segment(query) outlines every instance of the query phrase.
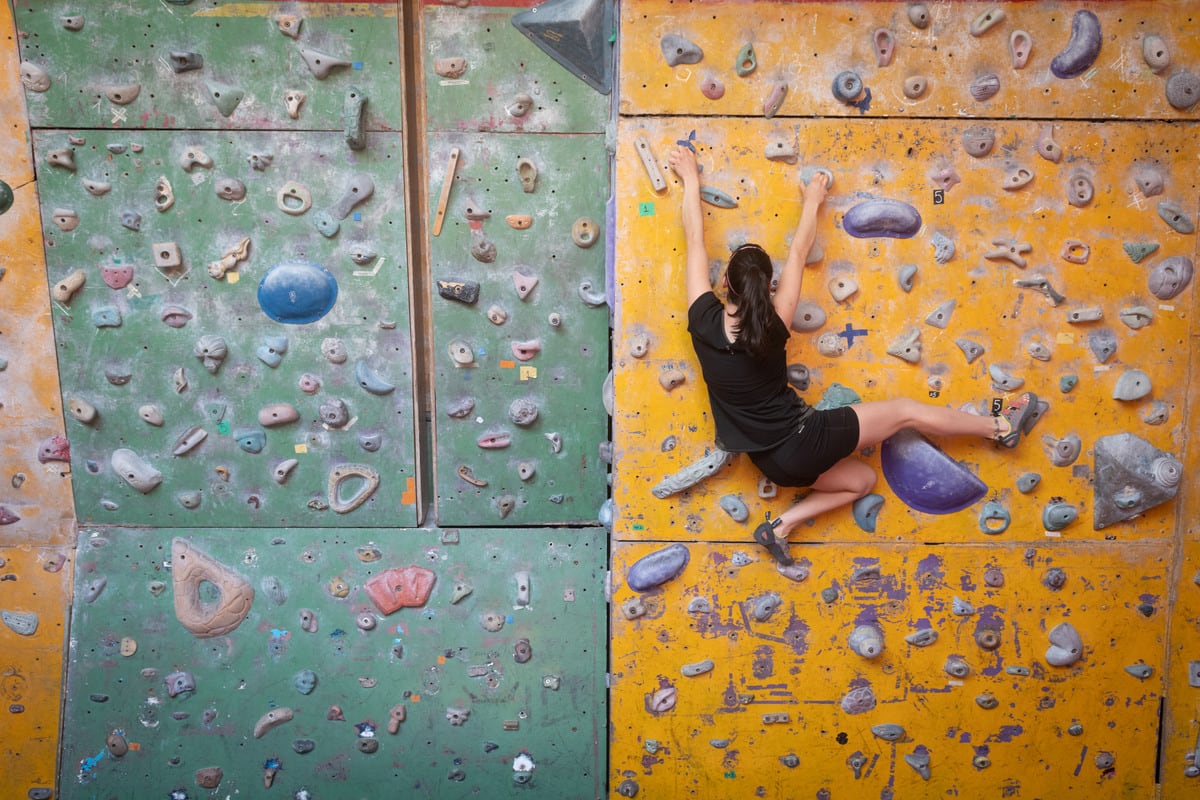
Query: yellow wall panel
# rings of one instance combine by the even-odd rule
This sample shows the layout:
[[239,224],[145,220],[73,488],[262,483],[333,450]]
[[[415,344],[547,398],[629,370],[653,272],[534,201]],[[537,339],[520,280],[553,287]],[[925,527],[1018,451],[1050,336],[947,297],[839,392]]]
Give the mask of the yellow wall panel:
[[0,527],[0,541],[7,543],[67,543],[70,536],[69,521],[73,520],[69,462],[39,460],[41,443],[64,432],[55,352],[50,320],[50,301],[46,278],[36,185],[34,181],[23,90],[17,74],[19,61],[9,3],[0,7],[0,30],[5,32],[2,54],[5,68],[0,70],[0,115],[6,122],[0,130],[0,178],[12,188],[15,201],[0,217],[0,308],[0,397],[0,414],[5,421],[0,430],[0,506],[20,519]]
[[[988,368],[999,367],[1050,403],[1050,410],[1014,451],[984,441],[946,440],[937,443],[981,478],[1013,518],[1006,538],[1043,538],[1042,512],[1052,498],[1061,497],[1079,509],[1079,520],[1060,532],[1064,539],[1092,538],[1092,451],[1099,437],[1128,431],[1180,460],[1186,436],[1186,376],[1195,363],[1187,345],[1195,282],[1174,299],[1159,301],[1148,289],[1149,270],[1166,256],[1196,257],[1196,237],[1175,232],[1156,213],[1157,202],[1169,198],[1195,219],[1197,187],[1192,128],[1155,123],[1055,123],[1053,135],[1065,154],[1054,164],[1034,151],[1045,124],[1034,121],[884,121],[661,118],[622,119],[618,139],[617,327],[614,342],[616,405],[614,436],[619,468],[614,487],[617,538],[744,540],[766,511],[780,512],[795,498],[787,489],[768,502],[757,497],[758,474],[745,456],[688,492],[659,500],[650,491],[660,480],[701,457],[714,440],[706,393],[686,330],[680,185],[664,163],[675,142],[695,130],[704,183],[725,190],[739,202],[733,210],[704,205],[707,248],[716,275],[733,247],[747,240],[759,241],[781,266],[800,208],[799,175],[805,167],[828,166],[836,179],[819,219],[817,239],[825,257],[805,272],[802,300],[818,304],[828,317],[821,330],[792,335],[788,362],[807,365],[812,379],[805,397],[812,404],[835,382],[849,387],[867,401],[906,395],[957,408],[968,404],[985,411],[991,398],[1013,394],[995,389]],[[830,537],[867,540],[980,541],[980,502],[957,515],[932,516],[907,509],[881,479],[875,490],[886,498],[875,533],[858,530],[847,510],[827,514],[793,534],[793,541]],[[870,196],[910,202],[924,218],[921,230],[912,239],[855,239],[840,229],[846,210]],[[1101,532],[1122,539],[1161,537],[1174,526],[1174,504],[1166,503]],[[1117,401],[1112,394],[1122,373],[1145,370],[1154,388],[1145,400]],[[824,357],[815,347],[819,334],[847,330],[863,331],[842,356]],[[976,159],[963,151],[964,132],[985,125],[996,133],[992,154]],[[998,238],[1030,244],[1026,267],[986,257]],[[919,329],[922,353],[916,365],[887,354],[887,349],[909,329]],[[1166,178],[1164,194],[1146,199],[1133,179],[1141,165],[1154,165]],[[1068,204],[1066,182],[1078,173],[1090,176],[1095,199],[1082,209]],[[1052,444],[1072,434],[1082,441],[1080,458],[1065,467],[1052,464]],[[637,139],[647,142],[668,184],[657,193],[638,156]],[[795,145],[799,162],[792,165],[765,158],[765,144],[778,137]],[[739,496],[749,507],[750,521],[736,524],[717,502],[728,493]],[[835,303],[827,284],[836,276],[851,276],[860,289],[845,301]],[[1056,306],[1042,293],[1013,283],[1039,275],[1066,298]],[[1033,182],[1016,192],[1000,186],[1015,164],[1033,171]],[[1135,330],[1119,320],[1122,309],[1146,306],[1153,322]],[[1116,353],[1103,363],[1091,348],[1092,338],[1107,331],[1116,340]],[[932,174],[950,168],[961,178],[936,202]],[[1085,243],[1091,253],[1085,264],[1070,263],[1060,254],[1071,239]],[[1155,243],[1159,249],[1138,265],[1125,253],[1125,243]],[[933,258],[936,234],[954,241],[956,255],[942,265]],[[956,304],[945,329],[926,323],[927,315],[948,300]],[[987,351],[972,364],[955,343],[961,337],[977,342]],[[904,263],[918,268],[912,292],[902,291],[896,276]],[[1035,492],[1020,494],[1015,482],[1026,471],[1043,476]],[[1074,323],[1071,313],[1096,308],[1103,316],[1097,322]],[[686,375],[683,384],[668,390],[660,380],[671,369]],[[650,341],[644,357],[633,356],[639,332]],[[1165,423],[1147,423],[1157,402],[1166,412]],[[1034,341],[1050,351],[1046,361],[1030,356]],[[1079,386],[1064,394],[1059,381],[1077,375]]]
[[[1162,654],[1167,610],[1169,545],[1137,542],[1118,549],[1060,543],[1043,546],[810,546],[799,552],[809,576],[798,584],[780,575],[771,562],[744,547],[691,543],[690,561],[678,577],[640,595],[625,581],[631,564],[664,546],[660,543],[621,543],[614,546],[611,704],[614,721],[610,781],[615,791],[628,779],[650,797],[1046,797],[1050,796],[1147,797],[1153,792],[1158,710],[1162,691]],[[1048,664],[1049,630],[1070,622],[1083,642],[1083,659],[1068,667]],[[883,653],[868,659],[851,650],[850,636],[857,626],[871,626],[882,635]],[[924,626],[938,631],[937,641],[923,648],[905,643],[905,637]],[[867,686],[873,695],[873,708],[844,703],[848,692]],[[754,618],[760,601],[772,591],[778,595],[778,608],[764,620]],[[655,695],[672,686],[677,694],[673,709],[652,711]],[[904,727],[899,741],[884,741],[871,732],[880,723]],[[927,781],[904,758],[925,753],[931,762]],[[681,668],[711,659],[712,671],[688,677]],[[967,664],[968,674],[957,678],[946,670],[953,657]],[[1060,569],[1066,578],[1056,590],[1046,584],[1049,570]],[[640,599],[647,612],[630,620],[625,610]],[[1148,677],[1134,677],[1125,667],[1149,667]],[[981,645],[990,630],[999,640],[992,650]],[[955,614],[955,602],[971,604],[972,614]],[[857,778],[849,761],[858,754],[864,759]],[[994,697],[991,709],[976,699]]]
[[[1189,2],[1180,0],[1109,3],[929,2],[930,24],[923,31],[910,23],[905,2],[674,2],[670,0],[641,0],[621,4],[622,61],[620,113],[762,116],[764,103],[777,83],[788,85],[779,116],[950,116],[1091,118],[1096,116],[1194,120],[1198,107],[1178,111],[1166,100],[1165,81],[1182,66],[1193,69],[1200,58],[1200,41],[1190,34]],[[1077,78],[1059,79],[1050,71],[1051,60],[1068,46],[1075,11],[1093,10],[1101,24],[1102,45],[1093,66]],[[869,102],[850,105],[833,96],[832,81],[843,71],[855,71],[871,95]],[[699,63],[670,65],[663,54],[662,37],[682,36],[704,51]],[[1156,75],[1143,56],[1144,37],[1159,34],[1169,49],[1172,65]],[[1025,68],[1013,69],[1009,43],[1011,33],[1024,30],[1034,42]],[[879,67],[873,33],[883,27],[895,38],[894,58],[889,66]],[[987,101],[977,101],[970,91],[972,81],[991,73],[999,79],[999,91]],[[758,67],[749,76],[739,76],[734,68],[740,48],[753,42]],[[970,35],[971,24],[983,13],[998,10],[1004,17],[981,36]],[[907,78],[924,76],[928,88],[919,97],[909,98],[903,89]],[[704,82],[713,78],[724,84],[724,96],[711,100],[702,93]]]
[[[0,797],[25,798],[31,788],[54,788],[57,761],[63,668],[63,652],[69,594],[72,580],[71,548],[62,547],[0,546],[0,608],[8,613],[37,614],[36,630],[30,635],[20,635],[8,624],[0,626],[0,726],[6,732],[0,758],[6,766],[0,772]],[[55,531],[55,538],[69,539],[70,529]]]

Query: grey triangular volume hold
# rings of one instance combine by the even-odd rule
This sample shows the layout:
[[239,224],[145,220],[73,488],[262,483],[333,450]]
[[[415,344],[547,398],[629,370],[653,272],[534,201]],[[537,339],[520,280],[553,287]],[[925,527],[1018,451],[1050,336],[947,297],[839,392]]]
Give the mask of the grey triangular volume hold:
[[512,24],[552,58],[601,94],[610,94],[612,81],[612,44],[610,40],[614,30],[614,0],[549,0],[538,6],[513,16]]

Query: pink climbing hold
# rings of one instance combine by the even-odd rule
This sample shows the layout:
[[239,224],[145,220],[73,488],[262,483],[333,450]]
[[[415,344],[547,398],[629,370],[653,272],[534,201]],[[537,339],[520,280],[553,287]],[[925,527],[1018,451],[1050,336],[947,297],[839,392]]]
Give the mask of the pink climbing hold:
[[381,613],[388,615],[403,607],[423,607],[427,601],[436,580],[436,574],[427,568],[412,566],[392,568],[367,580],[364,586],[368,596]]
[[39,447],[38,457],[39,463],[46,463],[50,461],[57,461],[70,462],[70,445],[65,436],[56,434],[44,440]]

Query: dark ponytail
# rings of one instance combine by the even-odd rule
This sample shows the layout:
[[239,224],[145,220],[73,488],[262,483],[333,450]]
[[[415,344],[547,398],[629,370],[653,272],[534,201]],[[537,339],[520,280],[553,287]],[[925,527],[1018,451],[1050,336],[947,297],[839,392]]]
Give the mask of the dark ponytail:
[[737,305],[736,320],[737,340],[754,358],[763,358],[768,352],[770,326],[776,314],[771,298],[771,285],[773,278],[773,268],[770,258],[760,246],[753,244],[745,244],[735,250],[730,259],[727,272],[730,300]]

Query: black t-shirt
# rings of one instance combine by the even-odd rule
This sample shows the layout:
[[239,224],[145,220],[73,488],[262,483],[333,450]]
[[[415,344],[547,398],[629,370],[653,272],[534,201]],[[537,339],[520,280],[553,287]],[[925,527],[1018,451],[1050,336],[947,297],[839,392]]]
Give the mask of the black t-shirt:
[[753,452],[770,449],[798,429],[800,422],[813,411],[787,382],[786,345],[790,335],[787,327],[777,315],[773,316],[769,333],[769,355],[758,361],[737,342],[730,343],[724,328],[724,306],[711,291],[697,298],[688,311],[688,327],[707,387],[715,425],[717,445],[728,452]]

